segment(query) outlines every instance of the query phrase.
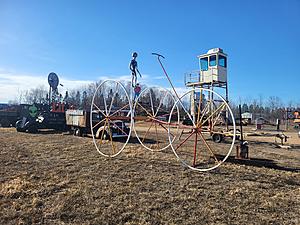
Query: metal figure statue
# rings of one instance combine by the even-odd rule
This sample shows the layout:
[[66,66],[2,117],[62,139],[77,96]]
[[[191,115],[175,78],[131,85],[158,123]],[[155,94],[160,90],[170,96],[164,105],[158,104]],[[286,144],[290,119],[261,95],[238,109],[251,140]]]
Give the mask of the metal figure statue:
[[132,59],[130,63],[129,67],[131,71],[132,77],[132,87],[135,87],[137,83],[137,75],[136,73],[138,72],[141,78],[142,76],[140,72],[139,72],[137,63],[136,59],[138,55],[135,51],[132,55]]

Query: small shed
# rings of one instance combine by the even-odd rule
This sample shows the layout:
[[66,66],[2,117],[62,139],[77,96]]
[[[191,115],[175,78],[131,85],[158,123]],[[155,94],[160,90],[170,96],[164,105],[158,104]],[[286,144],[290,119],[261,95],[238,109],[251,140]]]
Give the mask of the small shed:
[[262,128],[263,123],[264,125],[264,118],[260,117],[261,118],[257,118],[255,121],[256,125],[256,129],[259,130],[263,129]]
[[250,123],[252,121],[253,117],[252,113],[247,112],[243,112],[245,113],[242,113],[242,119],[247,119]]

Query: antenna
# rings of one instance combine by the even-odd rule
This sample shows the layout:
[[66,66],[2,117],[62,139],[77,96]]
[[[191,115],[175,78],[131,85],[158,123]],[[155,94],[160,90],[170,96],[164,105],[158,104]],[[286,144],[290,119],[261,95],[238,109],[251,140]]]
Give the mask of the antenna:
[[50,86],[53,90],[57,89],[57,87],[59,83],[59,79],[57,75],[58,74],[56,74],[53,72],[51,72],[48,76],[48,82]]
[[56,73],[52,72],[48,75],[48,83],[50,87],[49,88],[49,108],[50,106],[52,101],[54,101],[56,95],[57,87],[59,83],[59,79]]

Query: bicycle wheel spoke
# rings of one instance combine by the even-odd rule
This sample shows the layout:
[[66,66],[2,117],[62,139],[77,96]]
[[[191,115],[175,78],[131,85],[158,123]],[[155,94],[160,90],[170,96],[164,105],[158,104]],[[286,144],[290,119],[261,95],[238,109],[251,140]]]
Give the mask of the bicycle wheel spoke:
[[108,120],[108,130],[110,138],[111,145],[113,150],[113,155],[115,152],[115,148],[112,137],[112,133],[110,127],[110,123]]
[[156,114],[157,115],[162,104],[168,93],[167,91],[164,96],[160,101],[159,105],[154,115],[156,118]]
[[194,149],[194,153],[193,166],[195,167],[197,152],[197,136],[198,136],[196,131],[195,136]]
[[[158,124],[165,130],[168,131],[168,129],[161,123]],[[170,131],[170,134],[174,137],[176,136],[174,135],[173,135]]]
[[220,105],[207,119],[206,117],[206,121],[205,119],[202,124],[206,124],[204,123],[206,122],[214,115],[224,107],[224,103]]
[[214,127],[218,121],[221,115],[222,110],[225,108],[223,106],[223,109],[222,108],[216,117],[215,116],[215,121],[213,122],[212,127]]
[[94,102],[93,104],[98,110],[101,114],[104,114],[102,115],[106,117],[106,114],[102,112],[102,111]]
[[197,120],[197,127],[199,127],[203,124],[202,121],[204,117],[206,114],[205,113],[208,108],[208,104],[206,105],[205,106],[202,112],[200,113],[202,114],[200,119],[199,120],[198,122]]
[[[150,89],[146,89],[141,92],[135,104],[134,113],[135,113],[134,118],[134,130],[137,138],[141,145],[145,148],[151,151],[162,151],[170,146],[168,129],[166,128],[169,123],[167,122],[169,111],[175,103],[174,97],[170,91],[166,90],[162,90],[162,88],[152,88]],[[179,117],[173,116],[173,124],[177,118],[179,124]]]
[[199,122],[201,109],[202,103],[202,92],[201,90],[200,94],[198,108],[197,121],[196,125],[197,127]]
[[157,145],[158,149],[159,147],[158,134],[157,125],[155,121],[155,123],[156,137]]
[[118,93],[118,83],[116,83],[116,91],[113,96],[111,102],[108,113],[108,116],[110,114],[111,110],[115,97]]
[[145,138],[146,137],[154,122],[154,120],[152,120],[151,125],[149,127],[142,140],[142,144],[144,142]]
[[215,155],[215,154],[211,148],[208,144],[204,137],[202,133],[201,132],[199,133],[202,140],[206,147],[209,151],[211,155],[212,157],[213,155],[213,157],[218,164],[219,162],[216,156]]
[[107,106],[107,105],[104,95],[103,96],[104,104],[106,115],[108,115]]
[[137,104],[151,117],[154,116],[150,113],[149,113],[147,109],[146,109],[138,102]]
[[92,125],[92,129],[93,129],[103,122],[106,118],[103,119],[93,126]]
[[128,134],[123,130],[115,123],[111,120],[109,119],[110,122],[119,130],[124,134],[127,136]]
[[152,113],[152,116],[154,116],[154,109],[152,95],[150,90],[150,101]]
[[174,149],[176,150],[180,147],[185,143],[186,143],[186,142],[193,134],[193,132],[191,132],[188,137],[187,137]]
[[129,106],[129,104],[126,104],[126,105],[117,110],[109,116],[111,117],[115,115],[119,112],[123,110],[125,108]]

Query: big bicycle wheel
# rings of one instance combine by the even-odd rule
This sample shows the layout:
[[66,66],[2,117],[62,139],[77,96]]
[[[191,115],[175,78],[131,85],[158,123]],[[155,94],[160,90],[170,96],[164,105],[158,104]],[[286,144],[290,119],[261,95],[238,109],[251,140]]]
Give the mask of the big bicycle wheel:
[[[193,170],[202,171],[208,171],[216,168],[222,164],[229,156],[234,146],[236,135],[235,122],[233,114],[227,102],[217,93],[209,89],[197,88],[187,92],[179,99],[175,103],[171,111],[171,115],[175,109],[179,108],[180,114],[180,121],[177,125],[179,134],[171,144],[172,149],[177,158],[186,166]],[[170,142],[173,137],[170,134],[169,138]],[[228,136],[232,137],[230,138],[223,139]]]
[[[174,109],[172,115],[168,114],[175,103],[175,99],[171,92],[163,88],[157,87],[155,88],[148,88],[143,90],[140,94],[135,100],[134,109],[134,131],[138,140],[143,147],[151,151],[161,151],[169,147],[170,145],[169,137],[168,133],[168,129],[171,125],[169,124],[172,123],[179,124],[179,114],[178,110]],[[172,136],[171,141],[173,141],[175,137],[176,129],[171,131]],[[171,115],[170,122],[168,122],[170,117]]]
[[114,157],[120,154],[123,150],[128,142],[130,138],[132,127],[132,108],[129,96],[124,86],[120,82],[112,80],[105,80],[97,87],[92,100],[90,115],[90,121],[91,131],[93,139],[94,144],[98,152],[102,155],[106,157]]

